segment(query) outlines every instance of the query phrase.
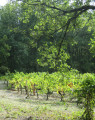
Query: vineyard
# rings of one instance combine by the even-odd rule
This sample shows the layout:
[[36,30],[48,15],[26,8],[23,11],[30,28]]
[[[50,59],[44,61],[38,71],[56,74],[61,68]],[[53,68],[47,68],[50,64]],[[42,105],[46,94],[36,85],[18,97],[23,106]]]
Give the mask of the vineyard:
[[29,73],[30,74],[26,73],[26,74],[22,72],[8,73],[7,72],[5,76],[1,76],[0,79],[6,82],[7,84],[7,88],[10,90],[18,91],[18,93],[27,95],[26,96],[26,99],[30,99],[32,95],[33,96],[37,96],[35,97],[39,100],[41,96],[45,96],[45,100],[49,100],[50,96],[54,96],[54,97],[59,95],[59,101],[61,101],[63,103],[69,102],[72,103],[74,102],[78,107],[84,108],[83,113],[80,117],[78,114],[77,119],[81,118],[79,119],[90,120],[87,118],[91,118],[91,120],[94,116],[94,104],[95,86],[95,75],[89,73],[81,74],[76,70],[72,69],[71,71],[65,72],[64,73],[60,72],[55,72],[51,74],[47,73],[49,72],[45,72]]
[[59,94],[60,94],[61,98],[61,101],[63,101],[62,98],[65,94],[66,93],[70,94],[74,91],[72,90],[79,88],[79,85],[82,81],[82,75],[77,72],[79,71],[73,71],[73,70],[67,73],[63,73],[57,72],[51,74],[44,72],[33,73],[25,74],[22,72],[11,73],[7,73],[6,75],[1,77],[1,80],[7,81],[7,85],[8,89],[12,89],[13,88],[19,92],[21,92],[22,95],[23,88],[24,89],[27,95],[28,98],[30,95],[30,93],[33,93],[34,96],[36,92],[37,93],[37,97],[39,97],[39,94],[46,94],[47,98],[45,99],[49,100],[48,95],[53,94],[53,92],[55,92]]

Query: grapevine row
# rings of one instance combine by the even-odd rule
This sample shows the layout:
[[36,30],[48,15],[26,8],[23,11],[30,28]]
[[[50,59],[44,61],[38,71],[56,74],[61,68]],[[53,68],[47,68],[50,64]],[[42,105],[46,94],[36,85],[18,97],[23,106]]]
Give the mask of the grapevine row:
[[81,75],[77,72],[79,71],[71,70],[71,71],[64,73],[57,72],[50,74],[46,72],[29,73],[28,75],[28,73],[18,72],[12,73],[8,73],[4,76],[3,76],[0,78],[6,81],[7,81],[8,85],[7,85],[10,89],[14,86],[18,91],[19,92],[20,90],[22,95],[22,89],[26,89],[25,90],[28,98],[30,94],[30,91],[34,93],[33,94],[34,96],[36,91],[37,95],[37,99],[38,97],[38,93],[42,94],[46,94],[47,96],[46,100],[47,99],[48,100],[49,93],[50,94],[54,92],[57,92],[61,97],[61,101],[62,101],[64,96],[66,92],[70,92],[74,89],[78,87],[80,80]]

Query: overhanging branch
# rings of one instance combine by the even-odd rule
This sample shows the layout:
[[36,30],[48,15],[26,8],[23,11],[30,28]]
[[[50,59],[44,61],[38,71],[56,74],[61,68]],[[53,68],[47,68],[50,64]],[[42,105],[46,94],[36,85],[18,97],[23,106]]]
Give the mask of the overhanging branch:
[[[73,10],[73,8],[70,10],[64,10],[55,6],[48,5],[45,3],[39,3],[40,5],[45,6],[49,8],[57,10],[63,12],[63,16],[64,15],[68,13],[70,13],[79,12],[85,10],[91,10],[89,9],[95,10],[95,6],[91,5],[84,5],[78,8],[74,8]],[[33,5],[38,5],[38,3],[32,3],[34,4],[30,4]]]
[[43,5],[49,8],[55,9],[60,11],[63,12],[64,15],[68,13],[79,12],[79,11],[88,10],[90,9],[95,10],[95,6],[91,5],[85,5],[81,7],[72,9],[70,10],[63,10],[54,6],[47,5],[46,3],[45,3],[40,4]]
[[80,15],[84,12],[88,10],[85,10],[87,9],[83,10],[74,16],[70,18],[67,22],[65,26],[66,26],[66,27],[63,38],[60,43],[59,46],[57,58],[58,58],[58,57],[60,54],[61,49],[62,45],[63,42],[66,36],[68,28],[69,28],[71,22],[74,20]]
[[[64,10],[64,7],[62,10],[59,6],[59,8],[55,6],[44,3],[39,3],[41,2],[34,4],[31,5],[38,5],[38,4],[42,6],[44,6],[51,9],[57,10],[62,13],[61,14],[61,15],[65,15],[73,13],[71,18],[68,19],[65,25],[64,24],[65,29],[63,38],[62,39],[59,44],[58,54],[57,55],[55,59],[58,60],[58,58],[60,54],[63,42],[65,39],[70,25],[72,21],[77,19],[79,16],[80,15],[88,10],[95,10],[95,6],[91,5],[84,5],[77,8],[72,8],[69,10]],[[54,33],[60,30],[61,28],[62,30],[62,27],[60,28],[54,32]],[[70,16],[71,16],[70,14],[69,18]]]

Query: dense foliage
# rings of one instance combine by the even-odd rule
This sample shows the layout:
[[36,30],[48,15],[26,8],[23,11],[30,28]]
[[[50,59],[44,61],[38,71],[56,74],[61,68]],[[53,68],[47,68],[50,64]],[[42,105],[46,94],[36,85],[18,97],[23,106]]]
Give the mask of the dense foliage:
[[[50,72],[50,73],[55,71],[62,70],[61,68],[73,68],[77,69],[81,72],[83,73],[88,72],[94,72],[94,67],[95,61],[93,55],[94,57],[94,23],[95,25],[94,18],[94,11],[86,11],[90,9],[94,10],[94,6],[90,5],[91,1],[87,1],[83,2],[84,1],[78,0],[73,2],[67,1],[56,1],[48,0],[44,1],[44,0],[40,1],[30,0],[24,0],[21,2],[15,2],[11,0],[11,3],[10,3],[5,6],[1,8],[0,13],[0,68],[0,73],[3,74],[9,70],[10,72],[14,72],[15,70],[21,72],[21,71],[26,72],[37,72],[46,71]],[[82,8],[83,5],[83,10]]]

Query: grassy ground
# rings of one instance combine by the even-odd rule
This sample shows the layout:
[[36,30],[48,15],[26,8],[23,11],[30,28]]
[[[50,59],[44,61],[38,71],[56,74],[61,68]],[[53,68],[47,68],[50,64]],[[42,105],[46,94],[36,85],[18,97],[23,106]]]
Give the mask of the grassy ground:
[[60,102],[60,100],[59,96],[55,94],[56,95],[51,96],[48,101],[44,100],[46,99],[46,95],[40,95],[38,100],[36,96],[31,96],[30,98],[26,99],[26,95],[24,94],[17,93],[17,91],[14,91],[6,90],[6,86],[3,81],[0,81],[0,120],[78,120],[78,116],[81,116],[83,112],[83,109],[79,108],[75,102]]

